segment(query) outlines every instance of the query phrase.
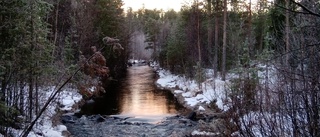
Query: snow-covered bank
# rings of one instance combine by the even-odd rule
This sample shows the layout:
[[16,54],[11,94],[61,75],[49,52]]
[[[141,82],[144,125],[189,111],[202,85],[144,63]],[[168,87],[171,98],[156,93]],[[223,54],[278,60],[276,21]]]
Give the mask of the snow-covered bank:
[[[215,102],[219,109],[224,110],[224,111],[228,109],[228,106],[224,103],[226,99],[225,88],[229,82],[227,81],[223,81],[217,78],[218,79],[208,79],[205,81],[201,83],[201,90],[195,80],[192,80],[182,76],[175,75],[166,70],[160,69],[158,69],[157,72],[159,76],[159,79],[155,82],[162,88],[170,89],[174,90],[174,95],[182,94],[183,97],[186,104],[195,110],[196,109],[200,111],[205,110],[205,106],[201,106],[201,104],[208,104],[212,102],[213,101]],[[207,70],[207,75],[208,75],[212,74],[211,70]],[[198,108],[194,108],[194,107],[198,107]]]
[[[63,133],[67,132],[67,127],[64,125],[58,124],[60,125],[54,125],[53,122],[54,118],[52,118],[56,115],[57,111],[57,110],[70,111],[74,108],[71,108],[82,99],[82,96],[74,89],[65,89],[59,93],[56,100],[52,102],[51,103],[48,107],[46,111],[42,114],[39,120],[38,120],[33,128],[33,130],[29,133],[28,137],[38,137],[42,136],[47,137],[64,137]],[[55,87],[49,87],[51,88],[43,89],[41,100],[42,105],[47,101],[51,94],[55,91]],[[20,136],[23,130],[9,129],[12,130],[12,135],[15,136]]]
[[[248,80],[242,77],[243,72],[239,73],[235,72],[229,74],[225,81],[222,81],[219,77],[215,79],[213,78],[212,70],[206,70],[206,80],[202,82],[200,88],[195,80],[189,79],[184,76],[176,75],[172,74],[171,72],[158,67],[156,70],[160,78],[156,82],[157,85],[162,88],[170,89],[185,107],[189,108],[198,113],[204,112],[204,113],[214,117],[214,121],[220,118],[223,122],[212,123],[210,128],[216,126],[220,126],[224,123],[229,126],[225,128],[219,128],[223,130],[216,131],[209,131],[206,129],[193,131],[192,134],[197,135],[203,135],[214,136],[229,130],[227,135],[234,136],[246,136],[246,133],[241,133],[244,131],[249,133],[254,136],[272,136],[275,131],[285,136],[292,136],[294,124],[292,125],[289,115],[282,113],[266,110],[268,109],[263,110],[245,109],[245,114],[241,115],[233,109],[241,110],[245,107],[236,100],[231,100],[231,98],[235,92],[233,88],[237,88],[239,91],[245,91],[247,90],[240,87],[236,87],[237,81],[238,80],[242,82]],[[276,84],[281,82],[277,76],[278,73],[274,66],[268,66],[259,64],[255,68],[254,72],[257,84],[255,91],[255,99],[261,101],[259,105],[269,106],[273,98],[277,98],[277,89],[281,89]],[[213,103],[220,109],[217,109],[210,107]],[[236,130],[232,129],[231,126],[238,126]],[[242,119],[237,123],[235,125],[235,120]],[[226,117],[230,118],[232,119],[223,119]],[[242,92],[239,94],[243,95]],[[274,92],[267,92],[272,91]]]
[[[157,72],[160,78],[156,82],[158,87],[167,89],[171,90],[174,95],[176,96],[180,103],[181,103],[186,107],[199,114],[203,114],[212,116],[213,114],[217,117],[223,113],[216,113],[222,111],[227,111],[228,107],[226,103],[223,103],[226,101],[227,97],[225,89],[229,81],[223,81],[219,78],[215,79],[212,78],[208,79],[201,83],[200,89],[196,81],[182,76],[175,75],[166,70],[162,69],[156,69]],[[221,125],[221,121],[217,119],[212,119],[212,121],[208,123],[204,122],[200,122],[202,126],[199,126],[199,129],[192,131],[191,135],[196,136],[220,136],[224,134],[228,129],[223,128]],[[207,77],[212,77],[212,70],[206,70]],[[211,102],[212,103],[217,105],[218,109],[214,108],[208,108],[212,106]]]
[[[195,80],[188,78],[182,75],[177,75],[173,74],[169,71],[161,68],[156,64],[151,64],[151,66],[155,68],[160,78],[155,82],[160,88],[164,88],[172,90],[175,95],[181,94],[186,104],[195,110],[198,109],[203,111],[205,107],[200,105],[203,104],[215,103],[219,109],[223,111],[227,111],[230,107],[230,99],[227,94],[230,94],[230,90],[231,84],[230,80],[239,78],[236,74],[230,73],[228,74],[225,81],[221,80],[221,77],[213,78],[213,69],[205,69],[205,75],[206,81],[202,82],[200,88],[198,84]],[[258,65],[259,71],[258,70],[259,83],[265,83],[267,80],[270,84],[269,88],[274,88],[272,87],[276,80],[275,71],[274,67],[270,66],[268,67],[264,65]],[[199,108],[193,108],[197,106]]]

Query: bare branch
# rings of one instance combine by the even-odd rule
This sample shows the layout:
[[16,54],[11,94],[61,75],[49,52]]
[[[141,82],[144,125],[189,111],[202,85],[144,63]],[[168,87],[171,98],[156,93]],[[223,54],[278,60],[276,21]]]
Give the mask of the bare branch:
[[300,7],[306,11],[310,14],[315,16],[320,17],[320,14],[317,13],[312,11],[305,6],[299,3],[294,1],[295,0],[289,0]]
[[274,5],[280,8],[294,13],[303,14],[310,15],[310,13],[309,12],[305,12],[297,11],[290,9],[288,9],[278,4],[276,4]]
[[312,11],[305,6],[299,3],[294,1],[295,0],[289,0],[300,7],[304,10],[307,12],[305,12],[297,11],[289,9],[277,4],[275,4],[276,6],[282,9],[287,10],[291,12],[302,14],[306,14],[315,16],[320,17],[320,14],[317,13]]
[[303,47],[292,50],[289,51],[274,57],[270,59],[269,60],[269,61],[274,60],[280,57],[282,57],[288,54],[290,54],[296,51],[302,50],[303,48],[307,48],[315,46],[319,46],[320,44],[320,43],[314,43],[316,44],[305,45],[307,46]]

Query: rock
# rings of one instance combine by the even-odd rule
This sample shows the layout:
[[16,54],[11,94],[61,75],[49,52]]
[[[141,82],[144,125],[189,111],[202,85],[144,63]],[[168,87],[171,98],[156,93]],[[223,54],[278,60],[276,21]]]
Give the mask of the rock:
[[195,121],[196,119],[196,113],[193,111],[189,113],[186,117],[188,119]]
[[74,121],[72,116],[68,115],[62,115],[61,118],[61,120],[63,124],[68,123],[75,123],[75,121]]
[[103,116],[99,115],[98,114],[96,121],[99,122],[104,122],[106,120]]
[[[78,137],[82,137],[93,136],[97,137],[101,136],[108,136],[113,137],[120,136],[143,137],[143,136],[147,137],[152,136],[160,137],[165,136],[165,137],[170,136],[174,137],[187,136],[191,134],[189,133],[197,128],[197,123],[189,119],[177,116],[168,117],[167,119],[157,124],[129,122],[121,118],[107,117],[103,117],[99,115],[96,115],[93,121],[90,117],[84,118],[85,117],[79,118],[75,117],[74,123],[69,123],[65,124],[72,135]],[[97,120],[101,118],[105,119],[101,123]],[[68,118],[70,117],[65,117]]]
[[65,137],[71,137],[71,133],[68,131],[62,131],[62,136]]
[[42,133],[38,132],[36,132],[36,135],[40,136],[44,136]]
[[96,102],[92,99],[89,100],[88,101],[87,99],[86,104],[91,105],[89,104],[94,104]]

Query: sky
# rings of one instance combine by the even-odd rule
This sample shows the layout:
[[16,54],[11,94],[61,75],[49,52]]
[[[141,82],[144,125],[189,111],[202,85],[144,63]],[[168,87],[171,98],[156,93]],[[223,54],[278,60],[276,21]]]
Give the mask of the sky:
[[124,4],[124,6],[123,7],[125,11],[128,7],[132,7],[134,11],[135,11],[141,8],[144,3],[145,8],[148,9],[162,9],[166,11],[166,10],[173,9],[176,11],[179,11],[182,4],[185,3],[186,0],[123,0]]

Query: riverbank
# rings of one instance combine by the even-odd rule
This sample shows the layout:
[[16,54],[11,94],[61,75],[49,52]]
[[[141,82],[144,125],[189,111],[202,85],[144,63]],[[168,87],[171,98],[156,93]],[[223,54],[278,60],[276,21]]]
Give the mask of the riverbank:
[[[179,75],[175,75],[168,71],[160,68],[156,66],[153,66],[159,77],[156,82],[157,86],[161,88],[170,90],[181,104],[185,107],[193,111],[200,120],[199,123],[203,123],[202,124],[204,128],[200,128],[194,131],[193,130],[193,135],[203,135],[203,133],[208,133],[204,135],[213,134],[216,136],[221,135],[226,135],[230,133],[229,129],[224,126],[225,120],[224,121],[225,115],[223,112],[225,112],[230,108],[224,103],[226,100],[225,91],[225,87],[229,85],[229,81],[223,81],[219,78],[215,79],[210,78],[201,83],[201,87],[193,80]],[[213,76],[212,70],[206,70],[207,77]]]
[[[170,90],[184,106],[195,111],[199,113],[204,112],[209,113],[206,111],[215,111],[216,113],[228,110],[230,108],[224,103],[226,100],[225,91],[225,87],[229,85],[229,81],[223,81],[218,78],[214,79],[210,78],[201,83],[200,89],[198,85],[194,80],[187,78],[183,76],[173,74],[169,71],[162,69],[157,69],[156,71],[159,77],[156,82],[157,86],[161,88]],[[207,70],[206,75],[211,75],[211,70]]]
[[[69,130],[68,132],[67,127],[60,122],[60,116],[65,113],[73,112],[77,111],[78,107],[77,107],[81,101],[82,100],[82,96],[78,93],[76,89],[68,88],[66,88],[60,92],[55,100],[51,103],[50,104],[46,110],[41,116],[39,120],[36,123],[32,130],[29,134],[28,137],[38,137],[42,136],[47,137],[66,137],[70,135]],[[46,88],[42,88],[40,94],[41,100],[40,104],[44,104],[52,94],[55,90],[55,87],[48,87]],[[13,137],[17,137],[21,135],[22,131],[22,129],[15,129],[11,128],[8,130],[11,130],[11,134]]]

